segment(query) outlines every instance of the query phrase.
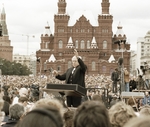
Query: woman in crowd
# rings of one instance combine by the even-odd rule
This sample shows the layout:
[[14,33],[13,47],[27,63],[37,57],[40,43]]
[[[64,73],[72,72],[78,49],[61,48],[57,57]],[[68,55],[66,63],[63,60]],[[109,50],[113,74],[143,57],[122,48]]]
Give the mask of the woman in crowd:
[[136,115],[132,107],[128,105],[122,101],[118,102],[109,109],[109,112],[110,122],[112,126],[113,127],[123,127],[125,124],[127,122],[132,118],[136,117]]
[[85,101],[87,102],[83,102],[76,110],[74,117],[73,126],[76,127],[111,127],[111,125],[109,121],[108,111],[103,103],[99,101]]

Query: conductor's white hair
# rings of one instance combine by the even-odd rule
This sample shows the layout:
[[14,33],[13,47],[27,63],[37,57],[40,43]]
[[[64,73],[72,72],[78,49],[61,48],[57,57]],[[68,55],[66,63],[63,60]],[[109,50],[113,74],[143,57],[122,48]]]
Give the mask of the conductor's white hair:
[[[75,55],[74,57],[73,55],[72,60],[77,57]],[[83,58],[81,56],[77,56],[81,59]]]

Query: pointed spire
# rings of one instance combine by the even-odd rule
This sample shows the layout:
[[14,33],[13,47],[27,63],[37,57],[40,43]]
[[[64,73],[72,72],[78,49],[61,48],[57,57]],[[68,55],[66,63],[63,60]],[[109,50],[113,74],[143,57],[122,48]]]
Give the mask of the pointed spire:
[[50,62],[55,62],[56,60],[56,59],[52,53],[50,57],[48,60]]
[[110,63],[114,61],[115,61],[115,59],[113,55],[111,53],[111,55],[108,61]]
[[8,33],[6,21],[6,15],[4,7],[4,4],[3,7],[0,17],[1,15],[0,20],[1,18],[2,29],[2,33],[4,37],[6,35],[7,37]]
[[69,48],[74,48],[72,38],[71,36],[68,41],[68,43],[66,47]]
[[125,35],[122,28],[123,28],[121,24],[121,23],[120,21],[117,27],[116,37],[117,35],[117,38],[120,34],[123,38],[124,35],[125,37]]
[[52,33],[50,29],[50,26],[45,26],[45,29],[44,36],[50,36]]
[[2,12],[0,13],[5,14],[4,3],[3,5]]
[[95,37],[93,37],[91,44],[91,48],[98,48],[97,43]]
[[5,21],[7,19],[5,18],[6,16],[4,7],[4,3],[3,6],[1,13],[1,21]]
[[47,21],[47,25],[46,25],[43,33],[42,36],[48,37],[52,35],[52,33],[50,29],[49,23]]

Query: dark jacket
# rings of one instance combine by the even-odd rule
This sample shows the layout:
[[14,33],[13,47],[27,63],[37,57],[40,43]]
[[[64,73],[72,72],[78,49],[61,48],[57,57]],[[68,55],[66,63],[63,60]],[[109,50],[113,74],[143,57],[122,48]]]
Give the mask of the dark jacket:
[[[83,87],[85,87],[85,73],[87,69],[87,67],[84,63],[79,57],[78,59],[79,65],[77,66],[73,74],[72,80],[72,84],[77,84]],[[74,67],[72,67],[68,69],[64,74],[56,76],[57,79],[61,80],[65,80],[65,83],[68,84],[69,82],[69,78],[72,72],[73,68]]]
[[137,88],[137,84],[135,80],[130,80],[129,84],[130,90],[131,93],[132,91],[133,90]]
[[119,77],[119,73],[115,71],[113,72],[112,72],[111,76],[111,80],[114,81],[118,81]]
[[4,124],[2,123],[1,127],[15,127],[16,123],[17,125],[18,120],[12,120],[10,119],[5,123]]

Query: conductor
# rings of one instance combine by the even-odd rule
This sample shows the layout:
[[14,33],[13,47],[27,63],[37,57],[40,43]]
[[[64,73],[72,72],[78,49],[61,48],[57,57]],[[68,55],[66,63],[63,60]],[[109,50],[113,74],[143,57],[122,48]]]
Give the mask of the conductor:
[[[62,81],[65,80],[65,83],[68,84],[77,84],[83,87],[85,87],[85,73],[87,69],[87,67],[84,63],[81,58],[78,54],[77,50],[75,48],[74,50],[74,56],[72,58],[72,67],[68,69],[67,70],[64,74],[60,75],[55,69],[53,72],[53,73],[57,79],[62,80]],[[75,96],[68,96],[66,97],[67,101],[67,106],[70,107],[78,107],[81,103],[81,97]]]

